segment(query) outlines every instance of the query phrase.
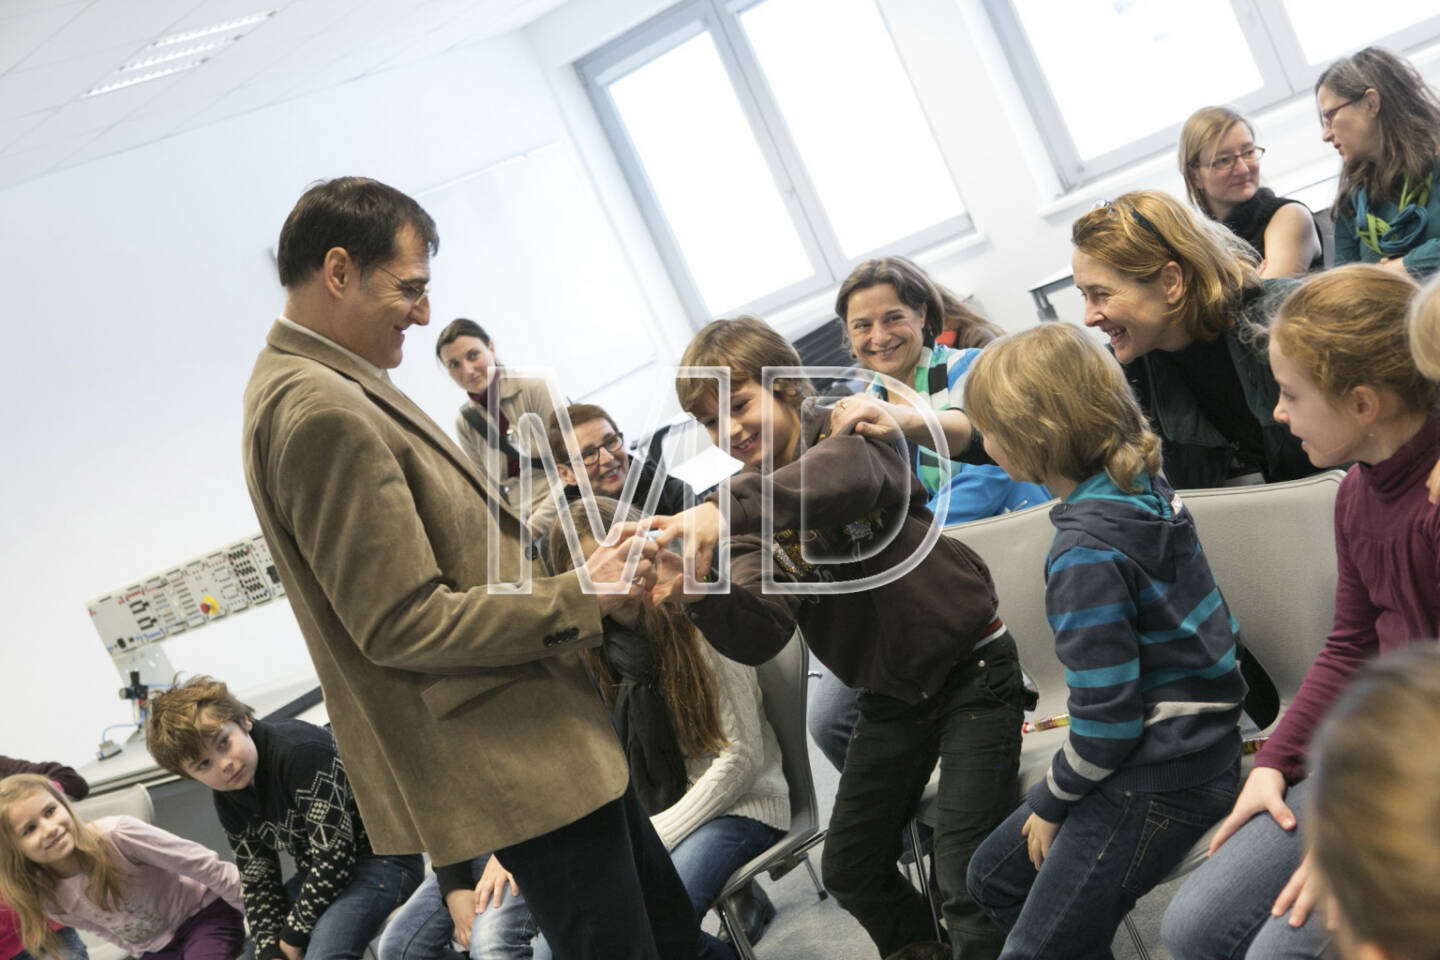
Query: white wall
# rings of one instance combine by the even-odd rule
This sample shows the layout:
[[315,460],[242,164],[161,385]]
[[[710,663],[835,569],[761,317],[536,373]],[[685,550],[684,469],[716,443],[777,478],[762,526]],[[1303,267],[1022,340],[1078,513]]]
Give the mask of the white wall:
[[[468,314],[497,330],[507,360],[544,363],[551,337],[574,341],[586,324],[604,331],[618,295],[641,344],[655,339],[656,319],[630,273],[524,34],[453,51],[420,67],[399,69],[0,192],[0,243],[8,348],[0,352],[0,388],[7,467],[0,476],[4,551],[0,570],[10,601],[0,660],[6,695],[0,711],[0,753],[80,762],[88,758],[104,725],[129,719],[116,676],[84,609],[84,601],[257,530],[239,462],[240,397],[256,353],[283,299],[269,254],[285,214],[310,180],[352,173],[374,176],[449,211],[518,187],[523,195],[504,211],[509,245],[553,251],[550,259],[535,257],[526,288],[565,284],[585,251],[566,250],[555,236],[580,231],[601,262],[617,262],[621,276],[591,312],[556,316],[543,299],[518,306],[490,289],[496,263],[474,259],[488,223],[439,223],[442,247],[434,265],[434,325],[411,336],[396,380],[448,429],[460,397],[431,359],[435,332],[451,315]],[[177,669],[214,672],[241,688],[309,667],[289,606],[283,602],[216,623],[165,645]],[[514,235],[548,191],[572,202]],[[607,356],[598,337],[593,363]]]
[[[523,31],[0,192],[0,258],[7,349],[0,351],[0,388],[7,467],[0,476],[2,580],[10,598],[0,651],[0,753],[84,761],[104,725],[129,718],[114,692],[118,682],[82,607],[85,600],[256,530],[239,463],[240,396],[255,353],[282,299],[269,254],[285,214],[308,181],[355,172],[386,180],[441,211],[434,326],[459,313],[492,325],[511,364],[546,362],[554,343],[625,372],[606,345],[647,343],[659,363],[675,360],[690,335],[678,301],[570,64],[578,57],[667,6],[665,0],[573,0]],[[978,295],[999,322],[1015,330],[1035,320],[1026,288],[1069,265],[1069,222],[1097,200],[1137,187],[1181,188],[1170,156],[1150,159],[1104,182],[1062,198],[977,0],[878,0],[979,233],[919,256],[943,283]],[[288,606],[282,603],[198,631],[166,647],[178,668],[216,672],[242,689],[307,664]],[[1255,118],[1268,182],[1283,192],[1335,173],[1333,153],[1322,143],[1308,95]],[[435,327],[410,337],[396,381],[448,428],[458,396],[430,360]],[[629,423],[670,390],[642,369],[597,395]],[[827,295],[771,318],[794,334],[829,318]],[[1440,54],[1431,49],[1415,56],[1429,77],[1440,77]],[[1078,298],[1056,297],[1063,316],[1075,319]],[[496,283],[516,268],[524,282]]]

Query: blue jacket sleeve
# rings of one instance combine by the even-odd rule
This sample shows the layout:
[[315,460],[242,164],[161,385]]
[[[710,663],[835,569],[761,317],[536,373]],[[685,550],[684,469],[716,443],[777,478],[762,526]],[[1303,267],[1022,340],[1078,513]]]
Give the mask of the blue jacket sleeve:
[[1055,756],[1045,779],[1032,787],[1027,798],[1030,808],[1042,818],[1054,822],[1062,821],[1071,806],[1117,769],[1139,743],[1144,731],[1144,708],[1140,683],[1139,643],[1136,628],[1138,611],[1122,565],[1130,562],[1116,551],[1076,545],[1052,557],[1047,574],[1046,605],[1048,619],[1056,637],[1056,654],[1066,669],[1070,723],[1066,743]]

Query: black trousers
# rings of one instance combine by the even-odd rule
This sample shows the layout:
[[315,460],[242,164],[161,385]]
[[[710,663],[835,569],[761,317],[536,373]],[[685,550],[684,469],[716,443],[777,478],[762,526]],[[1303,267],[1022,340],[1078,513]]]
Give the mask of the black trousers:
[[501,863],[512,873],[557,960],[695,960],[700,936],[696,913],[669,856],[636,798],[633,786],[627,785],[624,795],[580,819],[551,832],[496,851]]
[[859,697],[859,715],[848,748],[821,860],[824,883],[839,903],[859,921],[884,957],[913,942],[933,940],[935,933],[927,900],[897,870],[902,831],[914,816],[923,791],[939,759],[940,772],[934,857],[948,931],[956,960],[995,960],[1005,936],[971,897],[964,882],[972,853],[1017,804],[1023,689],[1015,645],[1007,633],[953,668],[937,696],[916,705],[867,691]]

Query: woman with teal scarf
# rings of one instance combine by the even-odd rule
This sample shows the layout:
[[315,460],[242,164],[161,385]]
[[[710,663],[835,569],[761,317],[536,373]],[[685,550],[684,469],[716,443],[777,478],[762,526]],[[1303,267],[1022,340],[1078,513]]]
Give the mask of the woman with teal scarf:
[[1318,79],[1315,92],[1325,141],[1332,144],[1344,160],[1334,210],[1336,265],[1358,261],[1379,264],[1422,281],[1440,269],[1440,99],[1409,62],[1381,48],[1369,47],[1330,65]]

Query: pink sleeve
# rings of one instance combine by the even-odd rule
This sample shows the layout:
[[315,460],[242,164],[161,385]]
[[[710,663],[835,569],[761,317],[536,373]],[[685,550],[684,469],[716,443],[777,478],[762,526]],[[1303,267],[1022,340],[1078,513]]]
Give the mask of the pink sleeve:
[[240,911],[245,909],[238,870],[235,864],[221,860],[213,850],[132,817],[118,816],[109,836],[118,851],[128,857],[192,879],[200,883]]

